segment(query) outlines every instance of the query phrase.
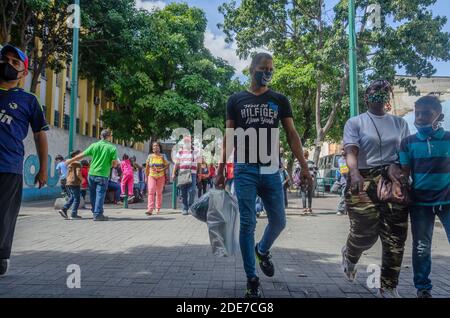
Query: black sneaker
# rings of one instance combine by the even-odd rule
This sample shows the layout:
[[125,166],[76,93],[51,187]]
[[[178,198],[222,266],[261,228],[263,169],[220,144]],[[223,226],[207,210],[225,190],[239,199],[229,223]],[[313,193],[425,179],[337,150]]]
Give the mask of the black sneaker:
[[105,217],[102,213],[102,215],[97,215],[99,216],[94,217],[93,221],[108,221],[109,219],[106,215]]
[[257,246],[256,244],[255,249],[256,258],[259,264],[261,269],[266,276],[270,277],[274,276],[274,265],[271,260],[272,256],[271,256],[270,252],[268,252],[264,255],[259,253],[258,248],[258,244]]
[[5,276],[8,270],[9,264],[9,259],[0,259],[0,276]]
[[433,298],[431,292],[431,290],[418,290],[417,293],[417,298]]
[[58,212],[64,219],[68,219],[68,215],[66,210],[62,209],[61,208]]
[[245,298],[261,298],[261,294],[259,288],[260,286],[259,279],[258,277],[254,277],[250,279],[247,279],[247,288],[245,296]]

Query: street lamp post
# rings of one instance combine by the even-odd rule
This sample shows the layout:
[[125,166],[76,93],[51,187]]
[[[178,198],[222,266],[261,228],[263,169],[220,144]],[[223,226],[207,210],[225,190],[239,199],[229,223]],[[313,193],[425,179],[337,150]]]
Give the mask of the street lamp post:
[[74,145],[74,139],[76,126],[75,113],[78,97],[78,54],[79,34],[80,20],[79,8],[80,0],[74,0],[75,9],[75,22],[73,26],[73,41],[72,64],[72,68],[71,91],[70,108],[69,131],[69,155],[73,151]]
[[355,0],[349,0],[348,15],[349,13],[349,77],[350,99],[350,116],[353,117],[359,115],[358,98],[358,83],[357,66],[356,43],[355,18]]

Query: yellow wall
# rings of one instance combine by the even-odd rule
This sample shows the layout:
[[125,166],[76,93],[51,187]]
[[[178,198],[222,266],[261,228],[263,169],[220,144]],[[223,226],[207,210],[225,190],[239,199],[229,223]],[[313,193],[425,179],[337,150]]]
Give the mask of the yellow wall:
[[[96,87],[94,82],[84,79],[80,79],[78,87],[79,102],[79,106],[78,116],[80,124],[79,134],[92,137],[99,136],[102,123],[100,119],[101,112],[105,110],[114,110],[114,102],[108,101],[104,93],[100,88]],[[55,114],[56,109],[59,113],[58,123],[59,122],[58,128],[64,128],[64,112],[66,89],[66,78],[71,79],[71,70],[63,69],[60,75],[50,69],[46,69],[46,90],[45,94],[46,118],[50,126],[55,126],[56,121]],[[140,151],[144,151],[145,147],[144,143],[134,143],[133,149]],[[61,76],[61,80],[58,88],[56,85],[57,75]],[[57,100],[53,99],[58,89],[59,95]],[[35,95],[39,96],[40,92],[39,84]],[[25,81],[21,81],[21,86],[24,86]],[[117,139],[113,138],[113,142],[118,143]],[[94,105],[97,98],[98,105]],[[125,145],[124,141],[118,144]],[[86,130],[86,123],[88,124]],[[94,125],[96,130],[94,132]]]

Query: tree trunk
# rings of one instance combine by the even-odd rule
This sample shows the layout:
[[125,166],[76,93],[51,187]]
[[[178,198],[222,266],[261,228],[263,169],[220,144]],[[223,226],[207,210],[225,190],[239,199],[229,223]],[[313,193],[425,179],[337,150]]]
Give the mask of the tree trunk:
[[37,89],[37,85],[39,84],[39,80],[41,72],[42,72],[43,62],[42,58],[39,58],[34,60],[34,65],[33,69],[31,85],[30,90],[33,94],[35,94]]
[[319,160],[321,149],[321,144],[324,138],[324,135],[323,130],[321,124],[321,116],[320,112],[321,100],[321,92],[322,86],[321,79],[319,78],[317,83],[316,94],[315,106],[316,120],[316,132],[315,147],[313,160],[317,166]]

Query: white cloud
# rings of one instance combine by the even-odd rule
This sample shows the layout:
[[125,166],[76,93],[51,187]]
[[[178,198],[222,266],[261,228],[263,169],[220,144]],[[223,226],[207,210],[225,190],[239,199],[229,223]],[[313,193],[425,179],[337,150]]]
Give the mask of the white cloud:
[[217,35],[213,34],[210,30],[205,31],[205,36],[204,43],[205,47],[209,49],[213,55],[221,58],[225,60],[236,69],[236,75],[241,78],[242,74],[242,71],[250,65],[250,60],[242,60],[238,57],[236,51],[238,45],[234,42],[231,44],[225,43],[225,35]]
[[151,12],[152,11],[153,11],[156,9],[163,9],[166,5],[167,4],[163,1],[159,0],[136,0],[136,6],[138,9],[142,9],[141,8]]

